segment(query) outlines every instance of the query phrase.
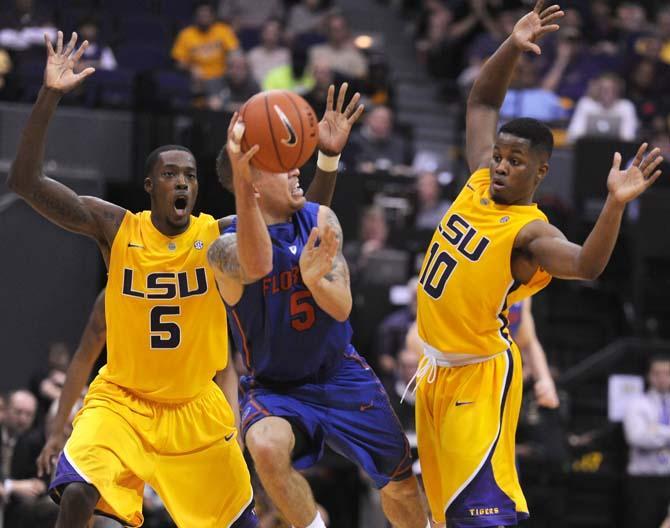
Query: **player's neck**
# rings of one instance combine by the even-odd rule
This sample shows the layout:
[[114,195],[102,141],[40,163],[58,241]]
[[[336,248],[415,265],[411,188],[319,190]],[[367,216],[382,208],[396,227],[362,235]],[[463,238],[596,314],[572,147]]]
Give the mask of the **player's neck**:
[[152,211],[151,214],[151,221],[154,227],[162,234],[166,236],[171,237],[177,236],[185,232],[189,228],[190,224],[190,219],[185,225],[181,226],[176,226],[172,224],[165,218],[160,218],[156,213]]
[[274,213],[263,210],[261,210],[262,216],[267,226],[271,225],[290,222],[291,218],[291,214]]

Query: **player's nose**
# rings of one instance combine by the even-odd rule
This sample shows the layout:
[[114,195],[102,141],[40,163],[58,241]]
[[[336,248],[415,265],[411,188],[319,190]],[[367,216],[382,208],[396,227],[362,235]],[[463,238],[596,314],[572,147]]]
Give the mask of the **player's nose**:
[[300,176],[300,169],[291,169],[293,170],[289,171],[289,177],[294,177],[299,178]]

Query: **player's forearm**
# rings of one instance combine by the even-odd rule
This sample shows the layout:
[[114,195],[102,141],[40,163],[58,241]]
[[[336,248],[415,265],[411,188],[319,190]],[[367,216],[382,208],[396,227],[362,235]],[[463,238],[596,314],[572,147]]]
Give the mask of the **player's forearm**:
[[502,106],[518,60],[522,52],[515,44],[511,38],[507,38],[497,50],[486,62],[473,86],[468,99],[468,106],[483,106],[498,109]]
[[617,202],[609,195],[594,227],[579,252],[576,265],[578,278],[593,280],[601,274],[610,259],[618,237],[625,205]]
[[534,339],[527,348],[527,352],[533,378],[536,381],[543,379],[551,378],[551,375],[545,353],[540,342]]
[[243,276],[252,281],[260,279],[272,271],[272,246],[268,230],[255,197],[253,189],[250,185],[244,182],[235,182],[235,197],[237,217],[237,250],[239,263]]
[[325,312],[339,322],[343,322],[348,319],[352,308],[352,297],[350,287],[342,281],[338,280],[331,281],[324,277],[305,285],[309,288],[317,305]]
[[42,167],[48,126],[54,114],[61,96],[53,90],[42,87],[21,135],[16,157],[12,165],[7,182],[9,188],[20,195],[26,197],[35,186],[42,178]]
[[215,380],[221,389],[232,410],[235,420],[235,424],[239,431],[240,422],[238,388],[238,377],[233,364],[232,363],[232,357],[229,356],[229,360],[225,369],[217,373]]
[[80,397],[90,375],[97,356],[84,353],[80,346],[77,350],[67,370],[65,382],[58,403],[58,409],[53,424],[52,434],[62,434],[67,423],[74,406]]
[[337,171],[328,172],[324,171],[317,167],[314,178],[311,183],[307,191],[305,196],[308,201],[317,203],[321,205],[325,205],[330,206],[331,204],[337,179]]

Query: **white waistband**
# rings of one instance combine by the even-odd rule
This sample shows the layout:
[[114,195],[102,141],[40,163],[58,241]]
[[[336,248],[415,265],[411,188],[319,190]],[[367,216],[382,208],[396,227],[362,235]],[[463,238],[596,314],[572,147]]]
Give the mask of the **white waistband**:
[[425,356],[433,358],[438,366],[443,367],[455,367],[479,363],[487,361],[503,353],[503,351],[490,355],[484,356],[472,354],[458,353],[452,353],[446,354],[431,346],[424,342],[423,341],[424,352]]

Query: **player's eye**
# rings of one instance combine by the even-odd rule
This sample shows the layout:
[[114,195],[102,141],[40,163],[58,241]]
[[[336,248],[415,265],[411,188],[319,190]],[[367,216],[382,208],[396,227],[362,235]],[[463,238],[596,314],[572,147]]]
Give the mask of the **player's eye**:
[[498,155],[494,155],[493,158],[494,162],[499,163],[500,163],[501,159],[502,158]]
[[163,174],[163,176],[170,177],[174,176],[176,174],[172,171],[164,171]]
[[521,164],[520,163],[519,160],[513,158],[511,161],[511,165],[513,166],[517,166]]

